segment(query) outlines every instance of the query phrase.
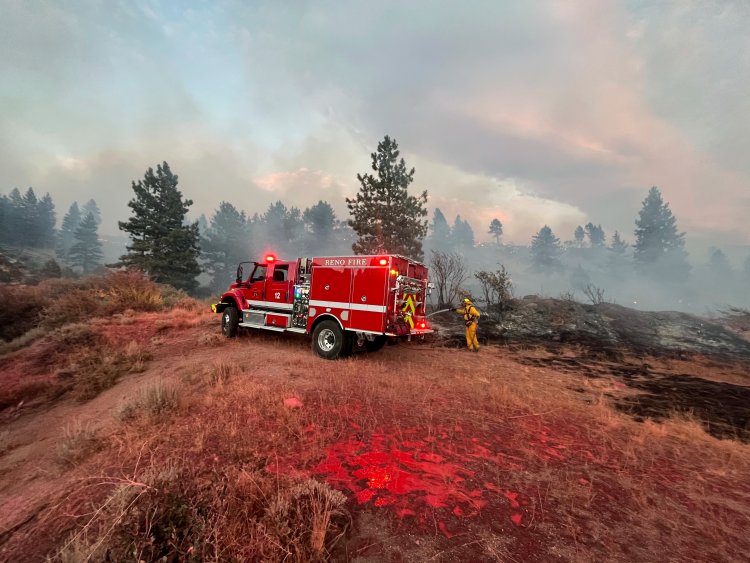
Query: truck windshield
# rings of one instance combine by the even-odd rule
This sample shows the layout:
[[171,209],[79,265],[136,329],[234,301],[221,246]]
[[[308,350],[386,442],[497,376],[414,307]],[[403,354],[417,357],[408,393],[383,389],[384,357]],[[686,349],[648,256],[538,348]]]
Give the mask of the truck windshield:
[[267,269],[266,265],[257,264],[255,268],[252,273],[249,281],[251,282],[263,281],[265,278]]

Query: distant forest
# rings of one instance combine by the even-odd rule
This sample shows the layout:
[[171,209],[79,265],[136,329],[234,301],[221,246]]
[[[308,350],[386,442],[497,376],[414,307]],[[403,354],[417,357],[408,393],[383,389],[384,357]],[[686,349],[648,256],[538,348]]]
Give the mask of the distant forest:
[[[304,210],[278,200],[263,211],[242,209],[223,200],[209,217],[202,215],[195,221],[187,220],[192,201],[184,199],[178,187],[178,178],[164,162],[132,184],[131,216],[118,225],[131,239],[123,256],[107,267],[138,267],[156,280],[201,296],[222,291],[232,281],[237,264],[272,251],[281,256],[339,255],[353,253],[395,252],[426,261],[436,276],[449,265],[447,276],[454,276],[451,300],[461,291],[491,302],[490,293],[505,298],[530,293],[598,302],[608,300],[635,307],[692,310],[749,305],[750,255],[735,268],[721,249],[715,248],[702,260],[688,262],[684,236],[658,187],[648,189],[641,209],[634,218],[635,228],[629,241],[619,232],[608,233],[600,224],[589,223],[579,226],[563,240],[544,224],[525,246],[506,244],[503,239],[504,224],[496,217],[485,227],[493,242],[477,244],[472,226],[459,215],[449,221],[438,207],[427,218],[427,192],[414,196],[407,191],[416,171],[407,168],[395,141],[386,136],[372,155],[373,172],[357,175],[360,187],[357,197],[347,200],[350,217],[338,218],[331,203],[321,200]],[[44,276],[75,276],[100,271],[105,267],[99,230],[101,215],[95,200],[71,204],[59,225],[53,199],[48,192],[41,198],[30,187],[24,194],[16,188],[0,197],[0,251],[15,248],[46,249],[52,257],[41,266]]]

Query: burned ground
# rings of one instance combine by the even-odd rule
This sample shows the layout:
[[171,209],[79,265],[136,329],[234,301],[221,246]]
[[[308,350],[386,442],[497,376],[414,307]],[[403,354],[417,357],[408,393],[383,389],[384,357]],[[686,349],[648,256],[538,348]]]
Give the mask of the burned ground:
[[[551,367],[562,371],[596,378],[613,377],[639,393],[615,398],[617,408],[639,420],[646,418],[663,419],[676,415],[695,416],[709,433],[719,438],[735,438],[746,442],[750,441],[750,343],[738,335],[737,330],[743,328],[745,316],[735,313],[722,320],[710,320],[675,312],[642,312],[612,304],[586,305],[565,300],[545,299],[524,299],[513,302],[510,308],[496,319],[485,318],[480,333],[484,342],[501,341],[519,353],[518,361],[530,365]],[[457,347],[463,346],[463,334],[448,315],[442,315],[438,322],[440,334],[436,342]],[[691,373],[682,373],[672,365],[681,361],[691,365]],[[533,346],[534,354],[524,354],[524,347]],[[724,380],[715,381],[718,366]],[[577,349],[574,355],[565,353],[572,346]]]

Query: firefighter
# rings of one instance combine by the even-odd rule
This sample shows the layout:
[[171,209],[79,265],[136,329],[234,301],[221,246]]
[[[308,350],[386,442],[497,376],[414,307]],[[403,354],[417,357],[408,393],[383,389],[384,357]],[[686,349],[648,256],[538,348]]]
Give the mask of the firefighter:
[[469,350],[475,352],[479,352],[479,344],[477,339],[476,332],[480,315],[479,311],[474,307],[470,299],[467,296],[463,301],[463,308],[454,309],[454,312],[463,315],[466,326],[466,337],[467,345]]

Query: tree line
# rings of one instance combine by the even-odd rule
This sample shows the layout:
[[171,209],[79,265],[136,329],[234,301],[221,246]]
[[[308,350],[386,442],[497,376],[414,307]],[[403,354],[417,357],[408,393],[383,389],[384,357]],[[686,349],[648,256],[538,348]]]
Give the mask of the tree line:
[[[414,195],[409,192],[416,171],[405,164],[396,141],[386,135],[371,155],[371,171],[357,175],[359,189],[354,198],[345,198],[350,217],[346,221],[338,219],[331,204],[323,200],[303,210],[276,200],[262,213],[245,211],[224,200],[209,218],[202,215],[195,221],[187,220],[192,201],[183,197],[178,180],[166,161],[147,170],[143,178],[132,182],[131,216],[117,225],[130,236],[126,251],[115,266],[140,268],[158,282],[194,292],[198,286],[197,276],[206,272],[211,290],[221,290],[233,277],[238,262],[270,250],[286,255],[363,253],[393,253],[424,261],[424,248],[432,252],[431,265],[438,270],[451,261],[435,261],[435,253],[471,253],[477,246],[471,225],[458,214],[450,225],[440,208],[436,208],[431,222],[426,219],[427,190]],[[677,221],[658,188],[651,187],[636,220],[632,248],[616,230],[609,241],[602,226],[590,222],[575,229],[571,240],[562,242],[546,224],[530,239],[528,257],[531,271],[551,275],[564,271],[563,254],[573,259],[595,256],[614,272],[633,266],[638,272],[668,279],[684,279],[690,270],[685,249],[685,234],[678,230]],[[0,197],[0,243],[33,247],[54,247],[59,261],[76,272],[89,273],[102,266],[102,249],[97,230],[102,219],[94,199],[79,207],[76,201],[71,205],[58,232],[55,228],[55,208],[49,193],[39,200],[31,187],[23,196],[18,189]],[[505,268],[479,278],[485,292],[497,291],[497,280],[507,279]],[[501,249],[504,224],[494,217],[486,229]],[[710,259],[715,268],[728,268],[726,256],[717,248]],[[570,277],[584,283],[586,274],[579,264]],[[744,265],[750,276],[750,256]]]

